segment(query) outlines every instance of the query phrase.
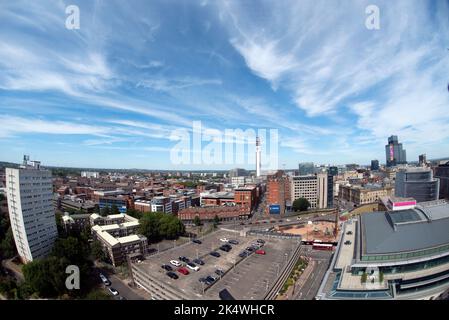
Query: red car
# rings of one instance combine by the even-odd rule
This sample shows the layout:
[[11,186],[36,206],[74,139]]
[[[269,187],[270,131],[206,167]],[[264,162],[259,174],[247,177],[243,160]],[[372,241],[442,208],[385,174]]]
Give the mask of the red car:
[[265,255],[266,253],[266,251],[264,250],[256,250],[255,252],[256,254]]
[[184,267],[182,267],[177,270],[177,271],[184,275],[188,275],[189,273],[189,271]]

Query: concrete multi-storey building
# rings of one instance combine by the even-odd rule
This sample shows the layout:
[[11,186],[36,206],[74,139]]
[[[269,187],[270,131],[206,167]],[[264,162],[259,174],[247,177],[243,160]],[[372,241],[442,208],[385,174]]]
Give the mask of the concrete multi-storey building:
[[322,173],[314,175],[294,176],[291,179],[291,200],[294,201],[300,198],[304,198],[308,200],[311,206],[310,209],[320,209],[327,208],[332,206],[333,200],[333,177],[325,173]]
[[441,198],[448,199],[449,201],[449,160],[448,162],[441,164],[438,166],[434,168],[434,176],[440,180],[440,184],[439,197]]
[[358,206],[361,205],[378,202],[381,198],[393,195],[395,189],[390,186],[370,185],[361,186],[359,185],[339,185],[339,198],[346,201],[351,202]]
[[[120,265],[126,261],[127,255],[136,254],[146,255],[147,250],[147,239],[145,236],[137,234],[139,229],[139,224],[138,220],[126,214],[112,215],[105,217],[101,217],[97,214],[93,214],[90,219],[91,221],[93,238],[97,240],[102,244],[104,252],[106,253],[114,266]],[[102,223],[101,225],[95,223]]]
[[52,178],[51,171],[40,169],[40,162],[35,161],[31,161],[25,156],[23,165],[19,168],[6,168],[6,184],[9,216],[16,246],[19,255],[25,263],[44,257],[49,254],[57,237],[57,231],[54,208],[52,202],[53,196],[52,191]]
[[407,163],[406,158],[406,151],[403,147],[402,143],[398,143],[398,137],[394,135],[393,135],[388,138],[388,143],[385,147],[386,155],[386,163],[387,167],[395,166],[399,164],[405,164]]
[[401,169],[396,173],[395,186],[395,195],[398,197],[405,197],[403,198],[411,197],[415,199],[419,202],[430,201],[439,199],[439,179],[433,177],[433,173],[431,169],[427,168],[418,167],[416,168],[405,168]]

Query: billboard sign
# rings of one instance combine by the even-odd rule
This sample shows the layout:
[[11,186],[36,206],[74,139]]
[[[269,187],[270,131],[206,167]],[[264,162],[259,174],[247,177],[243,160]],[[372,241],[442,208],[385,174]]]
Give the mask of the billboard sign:
[[272,214],[280,214],[281,208],[280,210],[280,205],[278,204],[274,204],[269,206],[269,213]]

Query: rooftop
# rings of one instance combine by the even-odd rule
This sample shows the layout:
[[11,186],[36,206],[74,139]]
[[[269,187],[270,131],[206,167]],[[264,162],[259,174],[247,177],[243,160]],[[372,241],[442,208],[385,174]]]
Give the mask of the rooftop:
[[360,221],[362,236],[362,242],[363,254],[382,254],[415,251],[439,246],[449,244],[449,203],[445,202],[441,202],[432,206],[427,206],[423,209],[418,208],[391,212],[377,212],[365,214],[361,216]]

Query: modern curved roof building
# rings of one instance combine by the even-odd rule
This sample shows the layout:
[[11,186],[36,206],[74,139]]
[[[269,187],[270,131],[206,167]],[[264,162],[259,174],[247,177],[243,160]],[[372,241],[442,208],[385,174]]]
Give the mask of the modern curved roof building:
[[430,299],[435,298],[449,288],[449,203],[444,200],[438,200],[421,203],[412,209],[382,212],[366,213],[355,219],[347,221],[344,225],[338,247],[332,262],[319,291],[318,298],[323,299]]

